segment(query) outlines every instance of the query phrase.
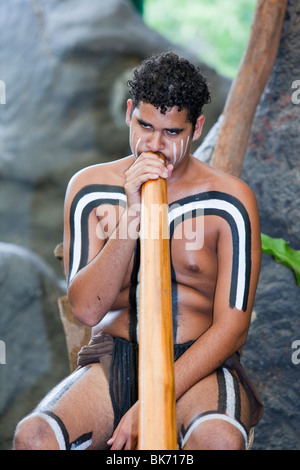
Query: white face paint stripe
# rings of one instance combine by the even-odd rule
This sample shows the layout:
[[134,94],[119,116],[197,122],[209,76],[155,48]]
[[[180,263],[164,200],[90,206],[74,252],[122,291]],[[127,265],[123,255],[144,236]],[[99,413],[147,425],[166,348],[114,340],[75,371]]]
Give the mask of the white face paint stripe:
[[56,439],[58,443],[60,451],[61,450],[66,450],[66,445],[64,436],[62,431],[59,425],[56,420],[47,414],[39,412],[40,413],[36,413],[33,415],[41,418],[46,421],[54,433]]
[[74,212],[74,233],[73,256],[73,260],[72,267],[70,273],[69,282],[73,279],[79,268],[81,256],[82,242],[81,235],[81,224],[82,214],[86,206],[90,203],[98,199],[101,200],[107,199],[116,200],[122,200],[126,203],[126,195],[121,193],[105,192],[92,192],[83,196],[78,202]]
[[138,152],[137,154],[138,150],[138,146],[141,140],[141,138],[139,138],[136,144],[134,156],[135,156],[135,159],[139,158],[138,157]]
[[[185,149],[183,154],[182,152],[179,160],[180,162],[181,160],[183,157],[184,156],[185,156],[187,149],[190,137],[188,136],[186,143]],[[183,141],[181,141],[182,143],[182,149],[183,147]]]
[[[129,143],[131,150],[133,146],[133,140],[135,133],[135,131],[134,131],[130,134]],[[135,158],[135,155],[134,156]]]
[[183,139],[181,139],[181,150],[180,154],[179,161],[181,161],[183,154]]
[[175,165],[177,157],[177,151],[175,141],[173,144],[173,155],[174,159],[173,161],[173,165]]
[[207,415],[201,416],[193,423],[183,438],[183,436],[181,436],[181,448],[183,448],[192,433],[196,428],[198,426],[202,423],[212,420],[221,420],[225,421],[229,423],[238,429],[241,433],[242,434],[245,441],[245,450],[248,446],[248,438],[247,433],[243,426],[236,420],[233,418],[223,414],[216,413],[212,413]]
[[242,215],[238,209],[231,203],[224,200],[214,199],[199,201],[195,201],[182,205],[178,206],[170,211],[168,215],[170,225],[173,220],[178,217],[184,218],[183,215],[196,209],[200,210],[213,209],[223,210],[232,216],[235,222],[238,232],[240,248],[239,249],[239,259],[237,280],[236,307],[238,310],[242,310],[243,305],[246,280],[246,232],[245,223]]

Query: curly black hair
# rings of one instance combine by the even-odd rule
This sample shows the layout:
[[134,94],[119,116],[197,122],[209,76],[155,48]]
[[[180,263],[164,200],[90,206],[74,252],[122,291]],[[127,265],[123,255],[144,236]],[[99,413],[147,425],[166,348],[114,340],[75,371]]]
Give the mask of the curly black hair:
[[210,93],[208,87],[207,80],[201,72],[199,68],[190,63],[186,58],[180,58],[177,54],[170,52],[155,55],[150,58],[145,60],[140,67],[134,69],[133,75],[133,79],[128,81],[128,86],[131,87],[130,93],[133,97],[133,109],[138,105],[140,101],[151,104],[160,109],[164,115],[169,108],[177,106],[179,110],[186,109],[188,114],[188,118],[194,128],[196,124],[197,118],[202,114],[202,106],[210,102]]

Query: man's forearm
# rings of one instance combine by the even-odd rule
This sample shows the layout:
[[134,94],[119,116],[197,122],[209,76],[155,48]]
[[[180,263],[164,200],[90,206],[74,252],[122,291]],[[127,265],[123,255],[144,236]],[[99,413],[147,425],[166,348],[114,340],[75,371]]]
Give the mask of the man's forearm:
[[201,380],[215,371],[222,363],[244,345],[248,330],[247,326],[238,328],[235,324],[231,329],[220,324],[212,326],[199,338],[195,342],[175,363],[175,398],[177,400],[189,389]]

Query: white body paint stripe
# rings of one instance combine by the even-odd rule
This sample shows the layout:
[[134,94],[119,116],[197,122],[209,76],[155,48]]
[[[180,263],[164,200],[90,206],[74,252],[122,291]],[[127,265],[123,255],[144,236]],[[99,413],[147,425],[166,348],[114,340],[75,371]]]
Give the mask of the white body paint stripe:
[[82,369],[78,369],[64,379],[51,390],[50,391],[42,400],[39,404],[38,407],[40,409],[46,409],[51,407],[51,402],[56,402],[63,392],[64,389],[68,389],[70,385],[76,381],[80,376],[82,373]]
[[[236,301],[235,306],[238,310],[242,310],[246,285],[246,230],[244,218],[238,208],[232,203],[222,199],[207,199],[209,200],[193,201],[183,205],[179,205],[169,211],[168,217],[169,219],[169,226],[178,216],[184,221],[184,214],[196,210],[215,209],[225,211],[233,217],[237,229],[239,241],[239,258],[237,278]],[[97,199],[101,199],[122,200],[126,203],[126,195],[118,192],[91,192],[83,196],[78,202],[74,212],[74,235],[73,260],[70,273],[69,282],[73,279],[79,268],[82,248],[81,231],[81,220],[83,211],[87,204]]]
[[92,439],[91,439],[87,440],[88,441],[82,443],[75,447],[71,446],[71,450],[86,450],[92,443]]
[[236,401],[233,377],[229,371],[225,368],[222,368],[224,374],[226,390],[226,395],[227,399],[226,404],[226,414],[230,417],[234,418],[235,416],[235,411]]
[[82,243],[81,236],[81,220],[83,211],[87,204],[88,204],[95,200],[100,199],[122,200],[126,202],[126,195],[122,193],[114,192],[92,192],[85,195],[79,200],[74,213],[74,235],[73,258],[73,262],[69,281],[70,283],[77,272],[80,264]]
[[223,414],[213,413],[200,417],[195,421],[189,429],[184,437],[181,441],[181,447],[183,448],[192,433],[198,425],[204,422],[212,420],[221,420],[225,421],[229,423],[238,429],[242,434],[245,441],[245,450],[248,446],[248,437],[246,432],[244,428],[238,421],[233,418]]
[[178,217],[184,218],[184,214],[185,214],[194,210],[216,209],[225,211],[233,217],[238,231],[239,239],[239,260],[237,282],[236,308],[242,311],[246,280],[246,229],[243,217],[239,210],[231,203],[224,200],[214,199],[210,199],[205,201],[195,201],[182,205],[176,207],[170,211],[168,215],[169,219],[169,224]]
[[33,415],[41,418],[46,421],[54,433],[56,439],[58,443],[60,451],[61,450],[66,450],[66,445],[64,436],[60,427],[56,420],[47,414],[38,412],[40,413],[36,413]]

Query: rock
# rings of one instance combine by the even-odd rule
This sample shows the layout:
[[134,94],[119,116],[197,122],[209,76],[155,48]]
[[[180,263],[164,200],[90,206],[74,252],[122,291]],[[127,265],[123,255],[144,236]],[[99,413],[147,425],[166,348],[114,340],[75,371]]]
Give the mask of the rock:
[[[300,156],[299,152],[300,140],[299,128],[300,108],[294,82],[300,75],[299,24],[300,4],[294,0],[289,0],[277,57],[273,70],[258,107],[253,124],[241,178],[246,181],[253,190],[257,198],[261,220],[261,232],[275,238],[284,238],[295,250],[300,250],[300,209],[299,205],[300,185]],[[253,449],[268,450],[291,450],[299,448],[300,436],[299,426],[300,414],[298,403],[300,391],[300,365],[292,360],[294,341],[300,340],[300,319],[299,314],[300,290],[293,272],[288,268],[275,262],[271,256],[263,254],[261,271],[254,308],[254,313],[247,343],[243,351],[243,362],[253,381],[258,387],[265,405],[265,410],[262,420],[255,430],[255,437]],[[210,163],[211,154],[218,136],[219,123],[215,123],[208,137],[194,154],[202,160]]]
[[[255,116],[243,170],[242,177],[253,189],[257,197],[261,219],[261,230],[269,236],[283,238],[295,249],[300,250],[300,230],[299,226],[300,214],[299,202],[300,174],[300,158],[299,151],[300,141],[299,128],[300,106],[293,103],[292,98],[293,91],[292,84],[300,72],[299,35],[299,22],[300,6],[298,1],[290,0],[288,6],[276,62]],[[245,351],[246,362],[254,372],[254,376],[259,385],[265,405],[265,412],[263,418],[256,431],[255,448],[262,449],[298,449],[300,440],[299,422],[300,418],[300,411],[297,403],[300,392],[300,366],[292,362],[293,342],[300,339],[300,321],[299,317],[300,289],[291,270],[277,263],[268,255],[264,255],[261,273],[255,305],[256,319],[253,323]]]
[[69,373],[69,365],[64,334],[58,311],[57,300],[64,291],[53,272],[40,257],[26,249],[12,244],[0,243],[0,291],[1,305],[0,328],[0,339],[6,345],[6,355],[4,363],[0,364],[0,414],[4,417],[15,407],[18,411],[11,420],[1,420],[0,433],[0,447],[7,444],[11,437],[18,420],[31,410],[38,401],[59,381]]
[[300,319],[299,315],[300,287],[296,286],[294,274],[289,268],[277,263],[268,255],[264,254],[263,257],[261,273],[255,302],[253,319],[247,341],[243,351],[242,361],[260,393],[264,403],[265,409],[262,420],[255,430],[255,439],[253,449],[262,450],[291,450],[299,448],[299,412],[297,403],[299,394],[299,379],[300,365],[293,363],[292,358],[293,351],[292,346],[294,340],[300,339]]

